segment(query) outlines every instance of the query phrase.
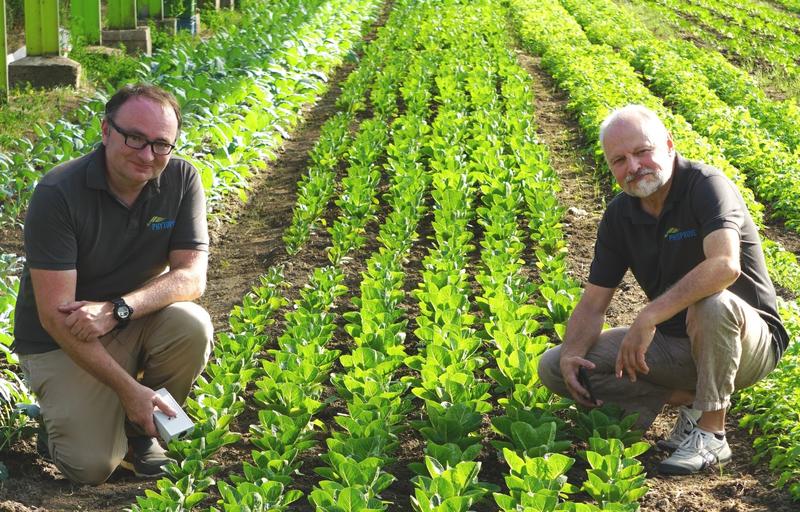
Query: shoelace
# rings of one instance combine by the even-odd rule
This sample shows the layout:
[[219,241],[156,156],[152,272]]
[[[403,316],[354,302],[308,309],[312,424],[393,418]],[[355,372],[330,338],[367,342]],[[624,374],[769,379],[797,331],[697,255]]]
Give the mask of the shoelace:
[[677,436],[682,436],[687,434],[697,425],[695,420],[693,419],[685,408],[681,408],[679,413],[679,417],[670,434],[670,438]]
[[673,455],[674,458],[691,457],[697,455],[703,459],[701,470],[716,463],[718,459],[717,454],[712,450],[707,447],[708,442],[708,438],[715,439],[713,434],[707,433],[698,428],[694,428],[688,436],[681,443]]

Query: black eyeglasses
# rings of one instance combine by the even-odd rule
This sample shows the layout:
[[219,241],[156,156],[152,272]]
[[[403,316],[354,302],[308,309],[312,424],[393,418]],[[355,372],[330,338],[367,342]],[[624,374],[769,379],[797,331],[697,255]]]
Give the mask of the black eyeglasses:
[[149,145],[154,154],[163,156],[168,155],[175,149],[175,145],[159,141],[151,141],[141,136],[127,133],[118,126],[116,124],[111,117],[107,117],[106,119],[112,128],[113,128],[124,137],[124,141],[125,145],[133,149],[140,150]]

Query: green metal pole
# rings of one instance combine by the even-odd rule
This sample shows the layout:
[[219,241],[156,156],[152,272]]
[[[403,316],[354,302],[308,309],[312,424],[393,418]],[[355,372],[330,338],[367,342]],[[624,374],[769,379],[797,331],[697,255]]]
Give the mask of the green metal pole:
[[4,104],[8,103],[8,90],[9,86],[8,81],[7,45],[6,26],[6,4],[5,0],[0,0],[0,104]]
[[159,20],[163,19],[164,7],[164,0],[141,0],[138,5],[138,15],[139,19],[150,19]]
[[136,0],[110,0],[108,4],[108,13],[107,11],[109,29],[115,30],[137,29],[137,5]]
[[71,32],[74,37],[81,37],[85,38],[87,44],[92,44],[99,45],[101,40],[101,5],[100,0],[71,0]]
[[58,7],[58,0],[25,0],[24,4],[25,20],[25,39],[28,56],[59,55],[59,37],[58,28],[59,24]]

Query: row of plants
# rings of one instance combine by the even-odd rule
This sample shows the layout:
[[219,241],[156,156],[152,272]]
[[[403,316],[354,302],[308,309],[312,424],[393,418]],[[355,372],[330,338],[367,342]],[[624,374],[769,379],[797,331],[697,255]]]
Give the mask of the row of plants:
[[780,46],[765,44],[744,29],[728,24],[706,11],[693,9],[673,0],[633,0],[635,4],[644,6],[663,22],[679,27],[681,31],[694,37],[711,47],[730,53],[749,65],[755,64],[759,67],[771,70],[777,70],[793,79],[797,78],[798,70],[792,53]]
[[[800,370],[800,346],[794,341],[784,354],[777,368],[764,379],[753,386],[739,392],[732,409],[741,415],[739,426],[745,428],[754,436],[753,446],[756,452],[755,461],[765,461],[770,469],[778,475],[776,487],[785,487],[796,501],[800,501],[800,428],[798,424],[797,412],[800,408],[800,397],[797,392],[797,377]],[[796,302],[779,301],[780,315],[791,339],[796,340],[800,334],[800,309]]]
[[[215,461],[215,456],[222,447],[237,442],[241,436],[230,430],[233,422],[245,409],[243,394],[259,369],[258,356],[268,343],[264,328],[274,322],[274,315],[286,305],[282,290],[286,285],[280,268],[272,268],[267,271],[245,297],[241,306],[235,306],[230,315],[230,332],[218,333],[210,360],[203,375],[199,377],[184,407],[195,423],[195,428],[187,439],[172,440],[169,444],[169,453],[179,462],[166,466],[167,476],[157,482],[154,489],[147,489],[132,507],[132,511],[167,511],[190,510],[200,505],[209,495],[209,489],[216,483],[215,476],[221,468]],[[278,487],[282,495],[282,484],[262,482],[263,493],[271,495]],[[261,500],[261,493],[251,490],[251,501]],[[283,498],[286,502],[293,496],[289,495]]]
[[[400,305],[405,299],[403,265],[417,236],[417,226],[426,209],[423,201],[429,181],[423,167],[422,146],[429,130],[426,123],[429,69],[416,54],[409,65],[405,81],[399,85],[407,110],[391,125],[392,141],[386,148],[388,158],[384,168],[391,177],[391,185],[384,198],[390,210],[378,233],[379,248],[366,260],[366,269],[361,275],[360,296],[352,298],[355,311],[344,314],[346,331],[352,339],[352,351],[340,358],[342,372],[330,376],[337,395],[346,402],[345,410],[334,419],[339,428],[327,440],[328,451],[319,457],[328,465],[314,470],[324,478],[312,490],[310,501],[316,510],[347,511],[346,502],[355,510],[385,510],[389,504],[379,496],[396,479],[386,470],[394,461],[393,455],[399,445],[399,433],[406,427],[405,422],[412,406],[407,394],[409,384],[400,380],[399,373],[406,355],[404,346],[407,320]],[[383,56],[389,62],[401,57],[405,47]],[[419,19],[419,10],[413,9],[406,21],[415,24]],[[410,28],[397,26],[397,35],[408,37]]]
[[[475,215],[473,208],[475,185],[469,174],[470,163],[468,150],[470,102],[463,89],[467,66],[461,67],[461,63],[473,64],[472,49],[480,26],[465,5],[457,12],[446,2],[441,2],[430,15],[431,25],[422,26],[423,34],[442,50],[436,78],[438,111],[432,126],[430,145],[431,196],[433,200],[431,245],[422,261],[422,277],[413,294],[419,308],[414,333],[418,341],[418,352],[405,363],[418,373],[411,382],[413,394],[424,402],[424,415],[410,423],[425,441],[424,463],[415,463],[410,466],[417,475],[413,480],[415,490],[410,504],[416,511],[447,510],[466,510],[483,497],[491,488],[479,480],[480,463],[474,461],[482,448],[479,430],[483,415],[490,411],[488,383],[481,382],[478,371],[487,361],[481,354],[482,344],[473,326],[477,317],[471,312],[470,287],[467,271],[469,253],[474,249],[470,225]],[[469,27],[462,35],[458,27]]]
[[[362,128],[346,152],[349,168],[339,185],[343,196],[356,197],[362,190],[371,189],[364,201],[351,201],[339,209],[340,214],[329,230],[332,242],[327,254],[334,265],[315,270],[303,298],[286,317],[286,331],[278,340],[278,348],[269,352],[270,358],[262,363],[268,374],[258,381],[255,397],[259,408],[260,424],[251,427],[257,449],[253,456],[255,464],[245,463],[242,476],[232,476],[233,485],[220,485],[227,510],[235,510],[236,503],[246,499],[255,479],[279,480],[287,485],[302,462],[303,453],[316,444],[317,429],[325,426],[314,417],[335,398],[324,398],[322,386],[329,378],[342,397],[348,397],[348,414],[336,418],[343,432],[333,432],[327,441],[329,450],[320,457],[329,466],[316,469],[325,478],[310,492],[309,501],[319,510],[341,510],[382,505],[375,497],[393,478],[381,470],[379,450],[391,444],[392,426],[405,417],[398,409],[391,413],[386,394],[375,394],[382,387],[375,381],[363,377],[379,377],[372,366],[379,354],[370,346],[341,357],[342,368],[352,370],[345,375],[331,374],[332,366],[339,356],[339,351],[325,349],[334,331],[332,308],[336,298],[347,290],[340,283],[344,276],[338,265],[354,250],[362,246],[364,226],[375,217],[375,198],[380,176],[375,166],[383,152],[390,119],[396,114],[395,84],[404,73],[399,65],[395,70],[379,77],[371,84],[370,99],[375,118],[362,122]],[[380,232],[385,237],[408,224],[409,188],[420,186],[415,176],[397,176],[387,195],[399,210],[390,212]],[[387,49],[384,39],[391,39],[399,28],[406,24],[408,7],[398,4],[375,44]],[[391,124],[392,138],[402,140],[404,117]],[[277,511],[301,495],[293,490],[290,501],[270,504]],[[386,393],[405,387],[398,382],[387,381]],[[373,60],[365,59],[361,65],[374,66]],[[373,271],[383,274],[384,268],[373,266]],[[394,258],[399,254],[386,252]],[[362,96],[356,102],[366,102]],[[317,276],[329,276],[322,281]],[[332,286],[321,286],[325,281]]]
[[[763,19],[750,9],[749,11],[745,10],[743,5],[733,5],[729,2],[721,0],[690,0],[690,4],[696,9],[725,21],[730,25],[735,25],[743,30],[748,31],[755,37],[762,39],[765,43],[780,46],[791,53],[797,49],[800,40],[795,32],[768,20]],[[790,17],[784,16],[787,20]]]
[[[359,39],[322,28],[313,29],[305,23],[321,8],[330,9],[323,0],[271,0],[247,2],[243,7],[244,22],[236,27],[222,28],[201,45],[190,39],[178,39],[170,46],[142,60],[137,78],[163,87],[177,96],[184,112],[185,127],[178,140],[178,155],[187,157],[197,164],[209,194],[209,206],[211,213],[223,197],[231,193],[245,194],[250,170],[239,162],[244,158],[271,158],[289,129],[298,122],[302,108],[317,96],[324,87],[328,72],[340,63]],[[73,122],[64,119],[35,126],[36,142],[22,138],[0,156],[2,202],[0,225],[17,224],[40,175],[57,164],[83,154],[100,141],[101,115],[110,90],[102,92],[76,110]],[[248,112],[248,99],[261,101],[262,108]],[[353,14],[351,24],[361,27],[362,16],[347,8]],[[302,26],[310,32],[297,37],[297,32]]]
[[[731,107],[720,99],[708,85],[705,74],[694,70],[691,64],[656,38],[632,16],[611,1],[598,0],[589,3],[564,0],[564,4],[583,26],[588,38],[598,44],[610,44],[644,76],[649,87],[668,102],[692,124],[693,128],[714,141],[730,162],[744,172],[761,200],[769,203],[777,214],[785,218],[787,227],[800,229],[800,168],[793,152],[779,141],[773,139],[743,106]],[[620,29],[618,23],[629,23]],[[797,132],[796,127],[790,127],[791,131]]]
[[720,0],[718,8],[728,10],[732,9],[738,12],[740,11],[752,17],[756,17],[770,24],[797,32],[800,31],[800,19],[793,16],[787,16],[785,11],[773,5],[750,0],[746,0],[742,2],[735,2],[732,0]]
[[[590,118],[581,125],[594,137],[600,121],[609,111],[608,103],[612,106],[635,102],[646,104],[658,112],[666,120],[681,148],[691,157],[726,164],[723,160],[711,153],[713,145],[695,134],[690,138],[686,125],[674,122],[677,117],[664,108],[636,78],[636,73],[627,63],[614,56],[609,47],[588,44],[582,29],[562,6],[554,2],[542,3],[534,10],[523,0],[512,3],[519,16],[518,28],[526,44],[543,56],[543,63],[570,95],[572,108],[579,114],[580,119]],[[579,68],[587,78],[575,79]],[[781,361],[781,365],[792,365],[792,358]],[[778,445],[788,448],[797,445],[791,440],[787,444]],[[695,144],[686,145],[681,141],[693,139]],[[771,273],[774,269],[775,261],[771,260],[769,264]],[[778,438],[776,431],[772,430],[772,440]],[[606,84],[615,84],[614,89],[606,89]],[[782,310],[785,317],[790,309],[786,307]],[[705,151],[705,153],[691,155],[697,151]],[[796,268],[796,262],[786,264]],[[619,77],[632,77],[623,80]]]
[[[562,4],[581,22],[588,38],[615,48],[643,75],[651,89],[659,94],[692,123],[693,129],[703,132],[724,154],[727,161],[746,171],[760,197],[769,202],[777,212],[783,214],[789,227],[798,228],[795,197],[798,193],[796,175],[800,175],[800,169],[795,165],[793,153],[779,142],[772,139],[743,106],[731,107],[719,99],[707,84],[706,76],[694,68],[692,61],[687,61],[654,36],[632,16],[612,2],[604,0],[594,0],[589,3],[562,0]],[[796,292],[800,291],[800,269],[794,255],[765,239],[771,276],[779,284]],[[796,132],[796,127],[787,127],[787,133]],[[618,23],[623,23],[625,28],[620,29]],[[633,45],[626,43],[632,40],[637,41]]]
[[[377,1],[347,2],[342,5],[311,0],[308,5],[295,1],[250,4],[246,9],[251,21],[232,34],[221,30],[202,50],[189,46],[156,55],[148,68],[162,78],[155,81],[173,91],[185,103],[187,128],[180,134],[184,156],[198,166],[213,203],[232,190],[242,195],[253,170],[265,166],[265,160],[272,158],[286,131],[297,123],[304,107],[320,94],[326,85],[327,73],[340,64],[359,40],[380,6]],[[100,118],[92,113],[103,106],[105,99],[92,101],[78,110],[76,124],[63,121],[37,128],[41,136],[34,145],[20,140],[20,147],[27,150],[11,155],[16,163],[25,162],[27,171],[24,179],[16,174],[17,192],[25,191],[36,180],[39,170],[88,150],[87,140],[99,140]],[[28,198],[24,193],[4,203],[21,212]],[[192,79],[176,78],[170,73],[186,72],[190,67],[194,74]],[[249,30],[257,31],[263,28],[254,46]],[[226,43],[238,48],[239,52],[228,52]],[[228,53],[228,61],[223,61],[219,56]],[[237,39],[247,39],[248,44],[239,44]],[[9,301],[14,301],[15,293],[9,295]]]
[[[559,3],[547,2],[541,5],[542,15],[564,17],[558,24],[562,31],[557,33],[547,29],[535,30],[522,26],[518,27],[531,50],[543,56],[543,64],[570,96],[570,108],[578,114],[578,122],[590,140],[594,140],[594,151],[599,169],[606,169],[598,139],[599,125],[613,108],[632,103],[643,104],[657,112],[671,132],[678,148],[685,157],[703,161],[720,169],[737,185],[756,224],[763,227],[763,206],[754,199],[754,194],[745,184],[744,176],[724,156],[721,150],[710,140],[697,133],[681,115],[673,112],[641,82],[635,69],[607,45],[592,45],[579,25]],[[763,239],[770,275],[775,282],[789,289],[796,289],[799,283],[797,262],[794,255],[768,239]]]

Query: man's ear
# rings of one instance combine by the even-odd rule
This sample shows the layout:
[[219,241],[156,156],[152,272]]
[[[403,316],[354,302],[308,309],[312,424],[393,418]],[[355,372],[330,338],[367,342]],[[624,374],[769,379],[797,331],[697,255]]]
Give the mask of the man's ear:
[[111,128],[106,118],[105,117],[101,123],[101,129],[102,143],[107,146],[107,140],[110,135],[110,132]]
[[673,140],[670,132],[667,132],[667,146],[669,155],[672,156],[674,155],[675,147],[674,142]]

